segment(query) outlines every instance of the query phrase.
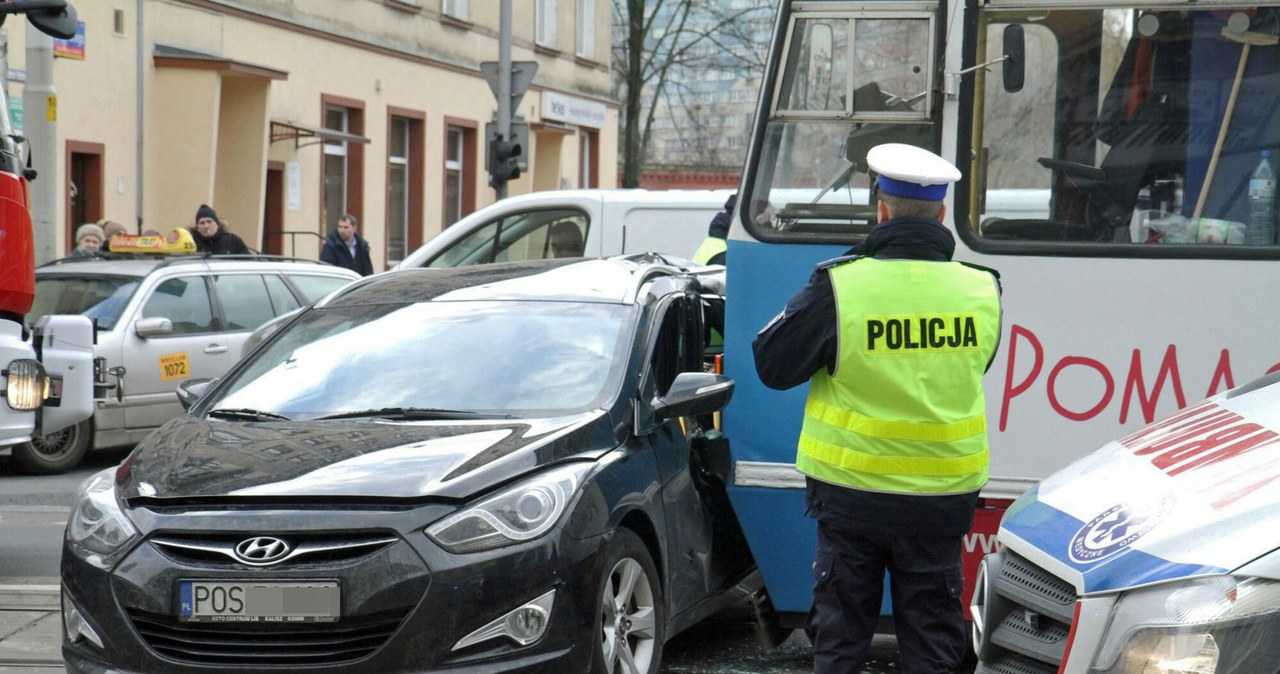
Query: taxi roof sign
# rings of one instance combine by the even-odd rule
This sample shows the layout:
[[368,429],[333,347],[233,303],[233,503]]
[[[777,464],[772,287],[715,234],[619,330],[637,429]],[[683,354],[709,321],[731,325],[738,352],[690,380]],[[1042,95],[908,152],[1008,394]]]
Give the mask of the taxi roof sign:
[[165,236],[155,235],[118,235],[112,238],[109,244],[111,253],[152,253],[175,254],[191,254],[196,252],[196,244],[189,230],[178,227]]

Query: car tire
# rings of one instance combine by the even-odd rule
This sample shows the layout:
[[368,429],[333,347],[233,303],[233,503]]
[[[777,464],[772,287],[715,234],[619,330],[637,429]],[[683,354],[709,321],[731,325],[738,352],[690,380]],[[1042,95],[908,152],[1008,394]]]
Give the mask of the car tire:
[[89,449],[93,435],[93,427],[90,420],[86,420],[40,438],[34,438],[30,441],[14,446],[12,452],[12,462],[22,472],[35,475],[47,475],[64,473],[79,465]]
[[595,650],[593,668],[594,674],[656,674],[659,670],[665,637],[665,605],[659,576],[647,547],[636,534],[626,528],[618,528],[607,546],[605,569],[597,595],[599,599],[595,630]]

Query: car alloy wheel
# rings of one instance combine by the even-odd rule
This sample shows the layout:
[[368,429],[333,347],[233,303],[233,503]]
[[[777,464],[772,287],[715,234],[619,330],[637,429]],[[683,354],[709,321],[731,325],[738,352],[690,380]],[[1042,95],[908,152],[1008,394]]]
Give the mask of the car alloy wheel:
[[609,674],[654,674],[660,665],[665,626],[665,610],[656,568],[646,547],[635,533],[620,527],[609,544],[606,566],[609,570],[603,581],[599,623],[601,648],[597,654],[597,671]]
[[42,437],[33,437],[30,441],[14,446],[12,453],[12,460],[18,469],[29,474],[43,475],[63,473],[79,465],[89,448],[93,433],[91,421],[86,420]]

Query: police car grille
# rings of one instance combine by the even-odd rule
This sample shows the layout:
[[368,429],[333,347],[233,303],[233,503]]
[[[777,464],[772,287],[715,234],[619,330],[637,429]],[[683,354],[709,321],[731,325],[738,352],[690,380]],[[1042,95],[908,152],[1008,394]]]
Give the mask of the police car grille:
[[371,655],[389,639],[408,613],[408,608],[369,616],[346,618],[334,623],[265,624],[261,623],[200,623],[182,622],[172,617],[130,610],[129,617],[134,627],[148,646],[166,658],[190,664],[246,667],[314,665],[341,663],[360,659]]
[[[394,535],[372,532],[344,532],[340,534],[283,534],[278,537],[290,543],[292,554],[276,566],[292,567],[301,566],[319,566],[345,563],[366,557],[390,546],[400,539]],[[242,533],[195,534],[184,532],[180,533],[161,533],[151,538],[151,544],[168,558],[186,565],[209,568],[230,567],[244,568],[234,553],[236,546],[250,536]]]
[[987,616],[991,645],[990,651],[977,670],[977,674],[1056,674],[1064,657],[1077,595],[1073,586],[1007,549],[999,555],[1003,561],[997,568],[990,587],[997,597],[988,599],[988,604],[999,608]]

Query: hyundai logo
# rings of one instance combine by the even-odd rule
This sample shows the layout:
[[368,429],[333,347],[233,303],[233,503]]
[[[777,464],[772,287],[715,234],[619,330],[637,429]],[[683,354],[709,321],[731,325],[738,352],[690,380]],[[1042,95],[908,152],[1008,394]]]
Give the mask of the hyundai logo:
[[241,541],[234,549],[235,558],[249,565],[270,565],[284,560],[290,554],[290,547],[288,543],[278,538],[267,536],[258,536]]

